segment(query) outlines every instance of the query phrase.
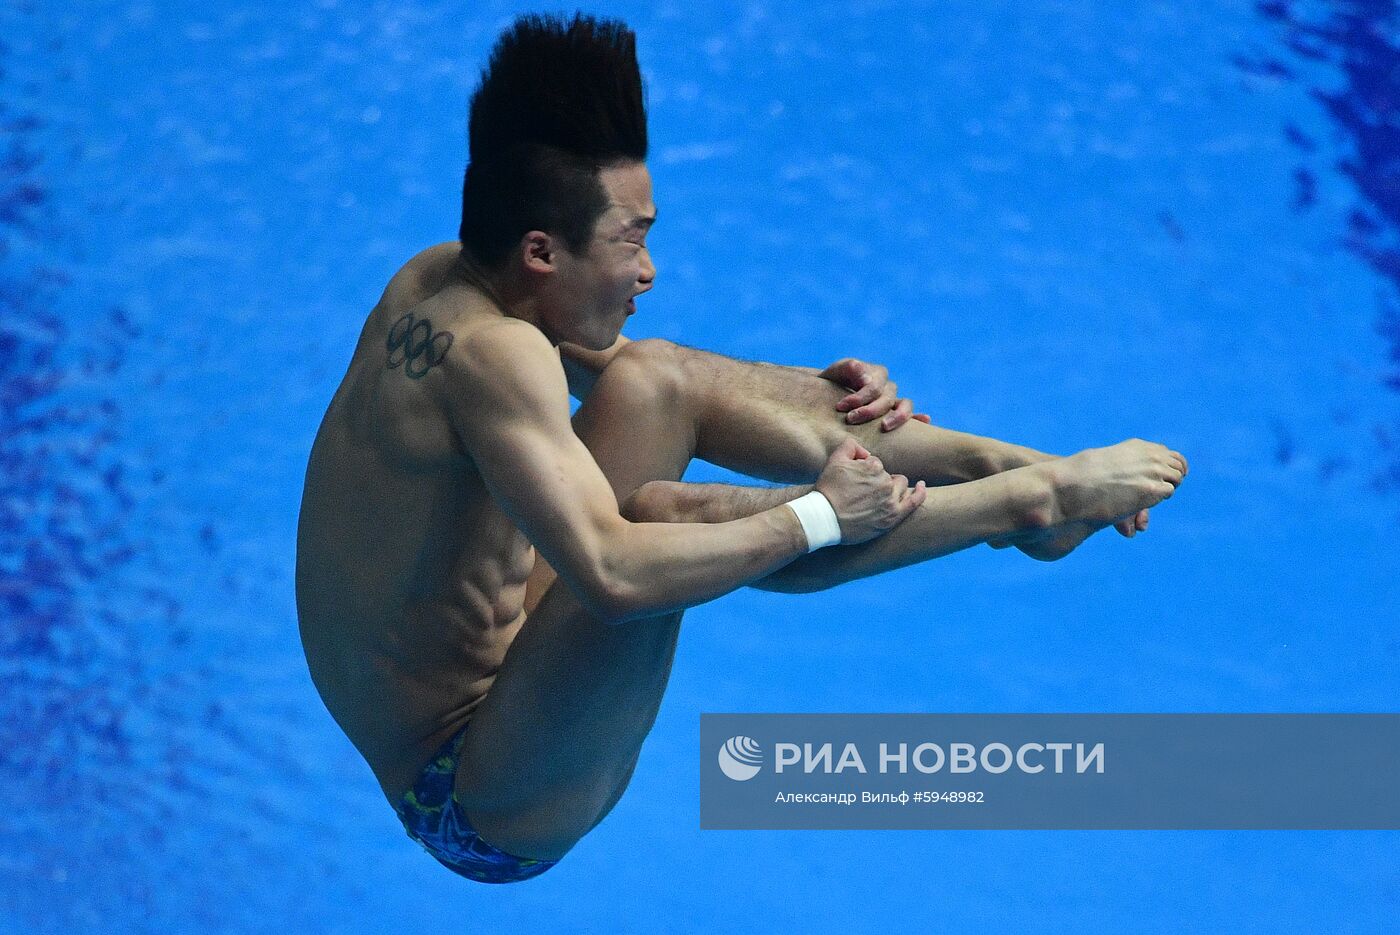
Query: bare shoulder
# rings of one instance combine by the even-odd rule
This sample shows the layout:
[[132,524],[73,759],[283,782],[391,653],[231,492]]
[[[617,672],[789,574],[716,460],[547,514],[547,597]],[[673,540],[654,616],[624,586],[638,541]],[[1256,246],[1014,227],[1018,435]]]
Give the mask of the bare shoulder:
[[406,307],[418,304],[441,289],[449,276],[460,252],[460,243],[456,241],[447,241],[422,250],[406,262],[391,278],[380,301],[380,307]]
[[461,242],[453,240],[432,246],[419,252],[405,264],[402,271],[411,271],[420,275],[441,271],[446,272],[456,261],[461,249]]
[[438,401],[461,448],[479,462],[510,442],[534,437],[563,438],[571,433],[567,380],[556,349],[536,327],[518,319],[504,318],[463,330],[443,364]]
[[478,323],[461,333],[445,364],[446,383],[458,394],[457,401],[477,406],[482,404],[507,405],[523,396],[532,397],[559,395],[567,408],[567,385],[558,352],[545,336],[530,323],[511,318],[500,318],[488,322]]
[[462,250],[461,241],[445,241],[413,254],[415,255],[398,272],[420,276],[440,272],[445,273],[455,262]]

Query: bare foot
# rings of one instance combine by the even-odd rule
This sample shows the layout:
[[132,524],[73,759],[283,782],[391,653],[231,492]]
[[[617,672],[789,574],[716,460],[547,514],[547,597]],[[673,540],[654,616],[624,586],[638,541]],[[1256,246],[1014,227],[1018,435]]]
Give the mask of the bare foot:
[[1084,522],[1066,524],[1048,529],[1023,533],[996,540],[989,540],[988,544],[994,548],[1000,549],[1014,546],[1032,559],[1047,562],[1056,561],[1069,554],[1100,528]]
[[[1066,556],[1091,536],[1105,527],[1085,522],[1075,522],[989,542],[993,548],[1004,548],[1014,546],[1032,559],[1047,562],[1056,561]],[[1135,515],[1124,518],[1113,524],[1114,528],[1126,538],[1132,538],[1138,533],[1146,530],[1149,520],[1148,511],[1144,509]]]
[[1091,535],[1111,524],[1128,539],[1148,528],[1148,508],[1171,496],[1190,468],[1183,455],[1158,444],[1133,439],[1113,446],[1083,451],[1071,457],[1042,462],[1038,465],[1049,472],[1053,492],[1039,528],[988,542],[995,548],[1017,547],[1030,557],[1042,561],[1054,561],[1069,554]]
[[1105,448],[1089,449],[1072,456],[1041,465],[1050,472],[1053,489],[1047,526],[1051,528],[1073,523],[1087,523],[1094,530],[1138,516],[1141,512],[1172,496],[1189,469],[1184,456],[1159,444],[1133,439]]
[[1149,508],[1170,497],[1190,469],[1183,455],[1159,444],[1133,439],[1112,446],[1086,450],[1066,458],[1048,458],[1035,464],[1049,476],[1051,495],[1036,528],[987,542],[994,548],[1016,547],[1030,557],[1042,561],[1055,561],[1069,554],[1093,534],[1112,524],[1127,539],[1148,528]]

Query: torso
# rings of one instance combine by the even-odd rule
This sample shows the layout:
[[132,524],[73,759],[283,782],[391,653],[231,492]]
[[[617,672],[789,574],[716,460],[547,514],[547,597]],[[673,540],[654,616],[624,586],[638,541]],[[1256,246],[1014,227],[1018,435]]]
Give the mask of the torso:
[[298,533],[296,585],[301,638],[312,678],[329,711],[369,764],[390,802],[398,802],[434,751],[468,720],[489,689],[506,651],[524,620],[525,585],[534,563],[534,549],[492,499],[433,396],[435,371],[414,380],[386,364],[389,329],[408,312],[431,321],[433,332],[451,331],[459,340],[490,315],[441,292],[457,246],[450,243],[423,252],[397,274],[367,322],[346,375],[328,409],[314,443],[307,472]]

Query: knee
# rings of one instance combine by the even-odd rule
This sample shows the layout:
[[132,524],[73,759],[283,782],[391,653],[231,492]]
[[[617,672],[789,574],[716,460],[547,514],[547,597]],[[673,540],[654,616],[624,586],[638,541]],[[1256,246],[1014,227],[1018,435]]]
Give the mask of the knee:
[[666,339],[656,338],[646,338],[629,341],[613,355],[613,361],[621,360],[644,361],[665,361],[676,355],[680,349],[679,345]]
[[686,380],[682,349],[673,343],[662,339],[645,339],[631,342],[618,351],[600,376],[596,389],[620,393],[627,399],[643,399],[649,402],[674,405],[684,399]]

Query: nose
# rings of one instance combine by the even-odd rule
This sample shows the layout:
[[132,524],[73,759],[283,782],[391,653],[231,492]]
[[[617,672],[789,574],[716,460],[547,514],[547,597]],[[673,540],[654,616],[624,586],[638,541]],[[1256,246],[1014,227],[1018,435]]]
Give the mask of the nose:
[[640,255],[641,266],[637,282],[640,287],[639,294],[649,291],[653,287],[656,274],[656,269],[647,250],[643,248]]

